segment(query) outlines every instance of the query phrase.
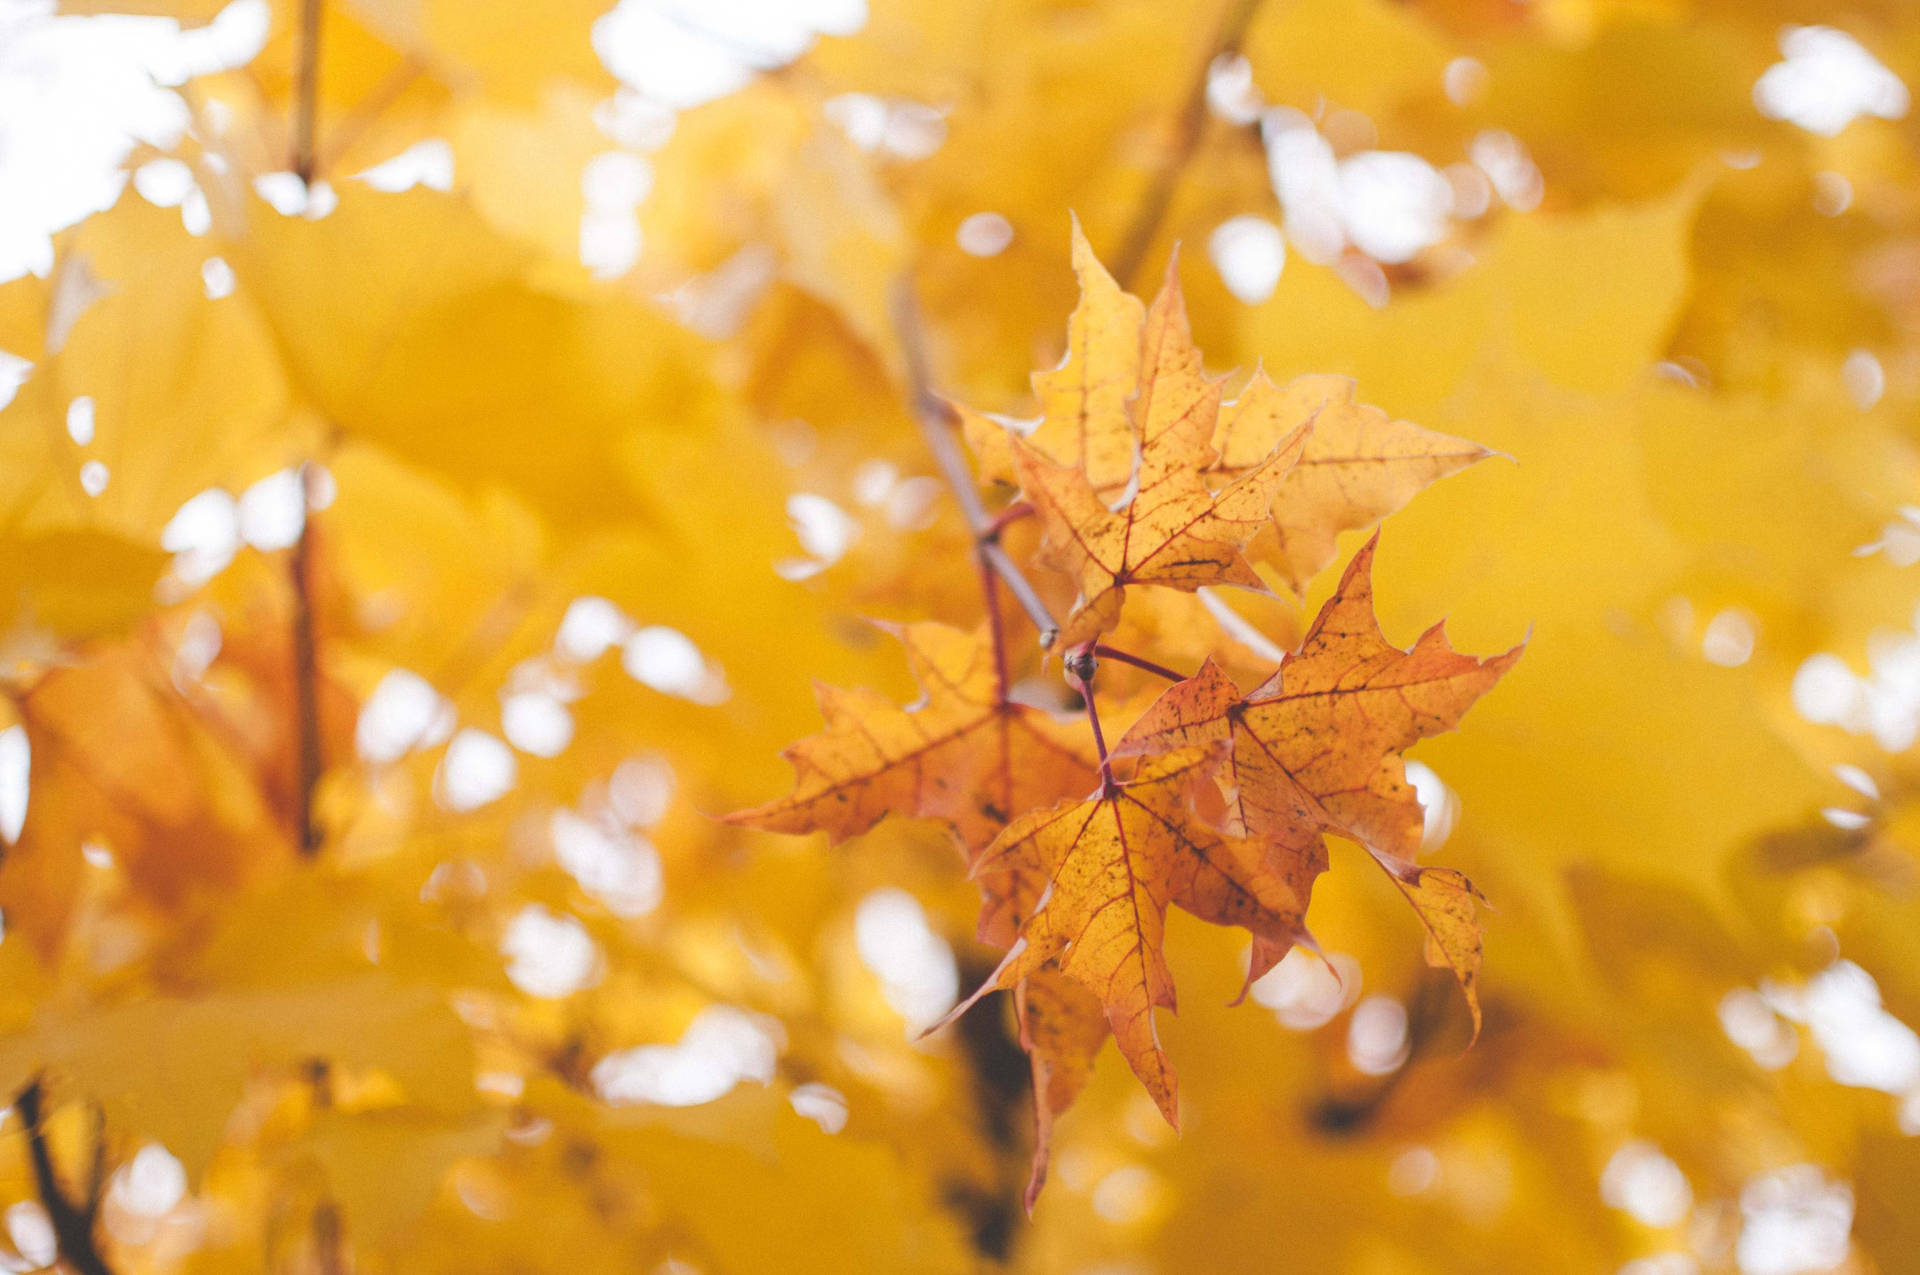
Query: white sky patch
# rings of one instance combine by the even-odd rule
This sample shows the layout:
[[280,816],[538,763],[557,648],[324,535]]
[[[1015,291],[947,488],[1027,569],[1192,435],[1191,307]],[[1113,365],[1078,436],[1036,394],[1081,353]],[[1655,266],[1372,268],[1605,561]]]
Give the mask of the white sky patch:
[[1798,1032],[1774,1011],[1767,999],[1754,989],[1742,987],[1728,992],[1718,1004],[1717,1015],[1722,1029],[1731,1041],[1747,1051],[1757,1065],[1766,1070],[1778,1070],[1797,1056],[1800,1040]]
[[986,211],[973,214],[963,220],[956,229],[956,242],[963,251],[974,257],[989,258],[998,255],[1012,244],[1015,232],[1011,222],[999,212]]
[[1229,291],[1245,304],[1258,304],[1268,299],[1278,285],[1286,260],[1285,240],[1279,227],[1264,218],[1252,215],[1241,215],[1230,219],[1215,228],[1208,240],[1209,256]]
[[310,186],[292,171],[279,171],[258,175],[253,182],[256,193],[284,216],[300,216],[310,219],[322,219],[338,205],[338,194],[326,180],[316,180]]
[[1206,91],[1207,106],[1213,115],[1235,126],[1243,127],[1255,123],[1266,104],[1256,84],[1251,61],[1242,54],[1220,54],[1209,64]]
[[434,745],[450,737],[456,720],[453,704],[421,676],[407,669],[394,669],[385,674],[363,703],[356,723],[355,748],[363,760],[380,764],[396,761],[414,749]]
[[592,28],[592,45],[604,65],[618,79],[647,96],[677,109],[695,106],[745,86],[756,73],[783,65],[804,54],[820,34],[849,35],[866,24],[866,0],[622,0]]
[[1387,1181],[1388,1189],[1395,1195],[1408,1196],[1421,1194],[1432,1188],[1438,1180],[1440,1165],[1437,1155],[1427,1146],[1413,1146],[1397,1154],[1388,1170]]
[[1454,57],[1443,70],[1443,90],[1450,101],[1456,105],[1465,105],[1471,102],[1483,92],[1489,79],[1485,65],[1473,57]]
[[52,1266],[58,1254],[56,1234],[46,1211],[37,1201],[25,1200],[9,1206],[4,1215],[5,1229],[15,1251],[30,1264],[29,1270]]
[[1452,187],[1435,167],[1417,155],[1403,152],[1365,151],[1340,161],[1338,173],[1339,209],[1348,239],[1361,251],[1383,264],[1404,263],[1447,236],[1452,202]]
[[1749,1179],[1739,1198],[1743,1224],[1734,1255],[1742,1275],[1811,1275],[1836,1267],[1847,1258],[1854,1205],[1852,1189],[1846,1182],[1829,1179],[1817,1165],[1797,1164]]
[[1512,134],[1501,130],[1487,130],[1476,135],[1469,147],[1469,155],[1474,165],[1486,175],[1494,190],[1508,207],[1523,213],[1537,208],[1544,194],[1543,177],[1525,145]]
[[571,743],[574,732],[574,720],[568,705],[557,697],[543,690],[516,691],[503,697],[501,713],[502,730],[510,744],[521,752],[544,758],[557,757]]
[[202,266],[202,279],[206,296],[211,300],[219,300],[231,295],[236,285],[237,280],[231,265],[219,256],[208,257]]
[[730,693],[719,669],[708,662],[695,643],[686,634],[667,626],[651,625],[639,629],[628,639],[623,648],[622,665],[630,676],[655,690],[707,705],[723,703]]
[[[1827,652],[1810,655],[1795,672],[1790,694],[1797,711],[1811,723],[1837,726],[1855,735],[1869,736],[1888,752],[1903,752],[1920,739],[1920,633],[1877,629],[1867,639],[1868,673],[1857,676],[1843,659]],[[1907,532],[1892,523],[1881,541],[1863,548],[1858,552],[1887,552],[1892,561],[1899,563],[1907,551]],[[1920,519],[1920,509],[1910,516],[1903,509],[1902,520]]]
[[1855,548],[1855,556],[1868,556],[1876,553],[1885,555],[1892,564],[1898,567],[1911,566],[1920,561],[1920,506],[1907,505],[1900,507],[1895,517],[1886,522],[1879,539]]
[[229,564],[240,546],[237,506],[232,496],[223,489],[210,488],[188,499],[167,523],[161,534],[161,546],[175,555],[171,568],[172,574],[189,587],[209,581]]
[[[1403,263],[1448,237],[1456,204],[1456,183],[1421,156],[1403,152],[1366,149],[1339,159],[1334,146],[1310,117],[1292,108],[1274,107],[1262,114],[1261,123],[1271,183],[1283,209],[1285,237],[1300,256],[1319,265],[1336,263],[1349,246],[1379,264]],[[1509,138],[1501,147],[1502,175],[1491,183],[1508,182],[1522,203],[1528,198],[1520,161],[1532,166],[1519,142]]]
[[1392,996],[1374,995],[1363,1000],[1356,1006],[1349,1022],[1347,1049],[1349,1060],[1362,1074],[1383,1075],[1391,1073],[1406,1062],[1409,1052],[1409,1021],[1404,1005]]
[[1798,987],[1766,982],[1761,988],[1770,1007],[1783,1017],[1805,1024],[1824,1056],[1829,1077],[1840,1084],[1873,1089],[1896,1095],[1920,1089],[1920,1035],[1883,1008],[1879,988],[1870,974],[1852,961],[1838,960]]
[[1420,854],[1436,852],[1448,840],[1460,816],[1461,804],[1459,797],[1431,768],[1418,761],[1408,761],[1405,766],[1407,779],[1412,785],[1423,812],[1423,828]]
[[1671,1227],[1684,1220],[1691,1211],[1693,1199],[1690,1183],[1677,1164],[1650,1141],[1636,1139],[1623,1144],[1609,1160],[1601,1175],[1600,1190],[1603,1201],[1610,1207],[1624,1211],[1646,1226],[1657,1228]]
[[1853,207],[1854,191],[1851,181],[1843,174],[1831,171],[1822,171],[1814,175],[1813,205],[1816,212],[1826,217],[1839,217]]
[[434,778],[435,796],[445,808],[456,813],[470,812],[492,803],[510,792],[517,778],[517,762],[511,749],[497,737],[470,726],[461,730],[451,739]]
[[564,659],[581,664],[590,663],[614,647],[623,645],[635,630],[634,622],[613,602],[603,597],[589,595],[573,599],[563,616],[554,643],[555,653]]
[[69,437],[77,446],[88,447],[95,439],[95,405],[91,396],[81,394],[70,401],[66,417],[66,426]]
[[717,1005],[704,1008],[689,1024],[678,1043],[645,1045],[606,1055],[592,1070],[592,1082],[604,1101],[617,1105],[691,1106],[714,1101],[745,1080],[768,1084],[775,1076],[783,1035],[776,1021],[732,1006]]
[[609,150],[593,157],[584,167],[581,180],[584,205],[579,237],[579,255],[582,263],[600,279],[617,278],[631,269],[640,256],[642,236],[637,209],[653,186],[653,167],[640,155],[624,150]]
[[846,1096],[831,1086],[818,1082],[810,1082],[797,1087],[789,1094],[789,1103],[796,1113],[813,1121],[827,1134],[837,1134],[846,1126],[849,1112]]
[[298,469],[288,468],[276,472],[253,483],[242,493],[237,504],[238,529],[240,538],[255,549],[268,552],[292,547],[299,539],[304,528],[307,503],[305,485]]
[[1753,655],[1758,635],[1756,618],[1743,608],[1727,608],[1719,611],[1710,619],[1703,633],[1701,647],[1703,657],[1709,662],[1722,667],[1738,667],[1748,662]]
[[13,400],[19,388],[31,371],[33,365],[29,359],[0,350],[0,408],[4,408]]
[[1884,394],[1886,386],[1885,372],[1880,360],[1870,350],[1854,349],[1846,356],[1841,369],[1841,381],[1850,398],[1861,411],[1868,411],[1877,405]]
[[453,190],[455,170],[454,152],[449,142],[439,138],[429,138],[416,143],[385,161],[353,176],[375,189],[387,192],[399,192],[418,186],[444,192]]
[[143,1217],[154,1218],[164,1217],[181,1203],[187,1192],[187,1177],[181,1162],[159,1143],[147,1143],[114,1176],[110,1190],[114,1200],[119,1206]]
[[9,194],[0,204],[0,283],[30,271],[44,276],[52,267],[52,234],[116,202],[128,179],[121,165],[136,143],[169,150],[190,123],[186,105],[174,89],[190,77],[246,64],[266,42],[268,19],[267,0],[237,0],[205,28],[183,32],[171,18],[55,16],[53,4],[31,0],[0,0],[0,188]]
[[1892,120],[1903,119],[1911,103],[1907,86],[1852,36],[1831,26],[1784,26],[1778,41],[1785,60],[1768,68],[1754,85],[1753,96],[1756,107],[1767,118],[1783,120],[1820,136],[1833,137],[1863,115]]
[[675,773],[667,759],[657,755],[644,755],[623,760],[615,769],[607,784],[607,801],[615,815],[631,827],[648,828],[658,823],[670,808],[677,785]]
[[23,829],[28,810],[30,791],[31,753],[30,741],[24,725],[14,724],[0,731],[0,838],[10,845],[17,841]]
[[855,945],[864,964],[880,979],[886,1002],[905,1019],[907,1035],[913,1037],[938,1020],[954,1005],[959,989],[958,968],[950,946],[930,926],[920,902],[910,894],[894,887],[870,892],[859,904],[855,916]]
[[97,497],[104,493],[111,479],[111,472],[108,466],[97,460],[88,460],[82,464],[79,473],[79,480],[83,491],[90,497]]
[[579,884],[617,916],[630,919],[651,913],[663,898],[663,877],[660,859],[652,844],[632,831],[567,810],[556,811],[548,824],[557,861]]
[[150,203],[157,207],[170,208],[179,206],[198,187],[191,169],[184,161],[172,158],[159,158],[147,162],[133,172],[133,183],[137,192]]
[[1119,1167],[1106,1174],[1094,1188],[1090,1202],[1094,1212],[1104,1220],[1117,1225],[1128,1225],[1143,1219],[1152,1207],[1161,1190],[1159,1178],[1147,1166],[1131,1164]]
[[947,130],[944,114],[934,107],[908,99],[890,99],[857,92],[838,95],[824,103],[824,112],[858,148],[890,158],[909,161],[928,158],[944,144]]
[[1310,263],[1327,264],[1337,258],[1347,242],[1340,209],[1339,167],[1332,148],[1306,115],[1289,108],[1272,108],[1262,116],[1262,133],[1266,149],[1270,180],[1283,209],[1286,235],[1295,250]]
[[528,904],[511,920],[502,939],[501,950],[509,959],[507,977],[524,992],[541,999],[561,999],[592,983],[600,971],[600,953],[584,926],[575,917],[552,912],[537,904]]
[[1304,949],[1295,947],[1270,971],[1252,984],[1248,994],[1254,1001],[1274,1011],[1281,1024],[1296,1031],[1313,1030],[1330,1021],[1357,999],[1361,986],[1361,971],[1357,960],[1344,953],[1331,953],[1325,961]]

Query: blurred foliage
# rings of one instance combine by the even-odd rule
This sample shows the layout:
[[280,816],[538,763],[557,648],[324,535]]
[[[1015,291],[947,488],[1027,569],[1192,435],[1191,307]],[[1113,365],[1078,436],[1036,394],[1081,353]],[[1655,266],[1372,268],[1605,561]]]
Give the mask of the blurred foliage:
[[[76,1271],[1216,1271],[1449,1272],[1920,1271],[1920,1066],[1861,1070],[1862,1048],[1899,1062],[1920,1016],[1920,771],[1915,762],[1920,365],[1920,116],[1863,116],[1828,136],[1760,112],[1752,92],[1808,9],[1775,0],[870,1],[865,23],[676,116],[619,84],[593,53],[603,5],[336,0],[312,43],[294,0],[275,0],[261,53],[181,86],[194,123],[170,157],[191,168],[203,225],[135,193],[59,235],[53,273],[0,286],[0,347],[35,364],[0,420],[0,747],[31,756],[24,820],[0,859],[0,1087],[21,1097],[0,1130],[9,1269],[46,1265],[44,1218]],[[896,820],[834,850],[713,820],[783,790],[782,747],[818,728],[813,681],[913,698],[899,649],[866,620],[981,621],[970,536],[925,451],[893,298],[912,279],[935,391],[982,412],[1034,416],[1030,369],[1056,365],[1075,296],[1069,213],[1127,286],[1156,278],[1179,242],[1195,336],[1214,374],[1353,377],[1365,403],[1505,453],[1446,480],[1390,520],[1374,566],[1385,634],[1398,645],[1441,614],[1462,651],[1529,650],[1464,729],[1413,750],[1459,803],[1443,855],[1488,897],[1480,1038],[1389,879],[1339,855],[1316,889],[1311,926],[1342,982],[1304,974],[1235,1009],[1246,939],[1175,915],[1166,949],[1187,1000],[1157,1028],[1183,1069],[1181,1133],[1167,1129],[1111,1050],[1054,1134],[1054,1181],[1029,1219],[1020,1207],[1033,1131],[1006,996],[919,1040],[862,934],[863,901],[910,893],[971,988],[1000,958],[972,938],[976,893],[939,828]],[[1290,120],[1339,156],[1405,151],[1447,170],[1459,196],[1440,236],[1408,253],[1304,252],[1262,144]],[[1323,571],[1298,599],[1268,564],[1273,593],[1130,602],[1117,641],[1187,671],[1217,649],[1250,670],[1298,643],[1338,574]],[[746,1042],[741,1084],[683,1106],[623,1100],[610,1080],[641,1046],[655,1077],[712,1031]],[[1285,224],[1293,250],[1265,299],[1243,301],[1208,260],[1214,229],[1242,215]],[[1818,15],[1920,85],[1920,10],[1905,0],[1849,0]],[[353,176],[433,140],[452,152],[452,189],[381,190]],[[640,251],[611,270],[581,264],[582,225],[613,216]],[[608,156],[646,191],[608,215],[581,180]],[[79,0],[64,9],[213,18],[203,0]],[[310,108],[318,183],[286,173]],[[1403,1026],[1384,1061],[1361,1048],[1383,1014]]]

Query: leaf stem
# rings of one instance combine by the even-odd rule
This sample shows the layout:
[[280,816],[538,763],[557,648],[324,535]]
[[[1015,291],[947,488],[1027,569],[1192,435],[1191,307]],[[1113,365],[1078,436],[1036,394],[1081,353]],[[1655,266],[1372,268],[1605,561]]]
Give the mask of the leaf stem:
[[996,573],[986,554],[984,542],[976,547],[976,558],[988,620],[996,681],[996,703],[1003,705],[1007,703],[1009,694],[1009,679],[1003,618],[1000,608]]
[[291,628],[291,645],[296,743],[295,805],[294,828],[297,846],[302,856],[313,857],[320,849],[321,839],[314,815],[314,797],[324,763],[319,718],[317,656],[313,608],[312,556],[313,472],[311,463],[303,463],[297,472],[301,493],[303,522],[290,556],[289,569],[293,608]]
[[988,526],[980,532],[980,539],[997,542],[1007,527],[1035,513],[1034,507],[1028,501],[1020,500],[1009,505],[992,518]]
[[297,45],[294,91],[294,111],[291,147],[290,167],[306,187],[311,185],[315,171],[315,145],[320,55],[324,0],[301,0],[300,23]]
[[1176,121],[1174,143],[1145,193],[1117,253],[1113,256],[1111,273],[1123,288],[1129,289],[1168,212],[1180,177],[1196,150],[1207,119],[1207,91],[1213,65],[1219,58],[1237,53],[1261,0],[1232,0],[1211,49],[1191,83]]
[[1113,774],[1111,761],[1097,709],[1093,686],[1097,665],[1093,646],[1082,646],[1070,653],[1065,662],[1065,681],[1082,696],[1096,749],[1102,786],[1101,793],[1103,797],[1111,797],[1118,787]]
[[1097,644],[1091,648],[1096,656],[1126,664],[1177,683],[1186,680],[1181,674],[1157,663],[1121,650],[1101,644]]
[[943,477],[959,504],[964,518],[977,543],[979,556],[998,576],[1035,625],[1042,648],[1050,648],[1059,631],[1058,623],[1029,581],[997,541],[996,520],[985,511],[965,461],[953,437],[954,414],[951,408],[932,390],[921,319],[910,278],[903,276],[895,283],[894,322],[905,360],[912,413]]
[[[14,1104],[24,1123],[36,1189],[55,1234],[57,1249],[62,1261],[79,1275],[113,1275],[97,1248],[93,1232],[100,1199],[99,1186],[104,1185],[104,1173],[97,1166],[92,1175],[91,1196],[82,1203],[74,1203],[60,1185],[45,1135],[43,1105],[44,1093],[41,1078],[36,1076],[19,1092]],[[104,1138],[96,1128],[97,1141],[94,1156],[95,1166],[104,1165]]]

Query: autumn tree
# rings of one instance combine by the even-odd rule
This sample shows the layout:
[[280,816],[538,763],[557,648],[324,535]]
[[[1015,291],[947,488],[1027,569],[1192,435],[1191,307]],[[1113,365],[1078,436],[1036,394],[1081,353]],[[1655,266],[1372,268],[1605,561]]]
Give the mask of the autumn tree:
[[701,1271],[1897,1272],[1920,1269],[1920,960],[1912,749],[1920,734],[1917,448],[1920,11],[1890,0],[1819,13],[1769,0],[1370,0],[508,5],[457,0],[69,0],[0,28],[0,343],[19,384],[1,410],[0,719],[0,1264],[80,1272]]

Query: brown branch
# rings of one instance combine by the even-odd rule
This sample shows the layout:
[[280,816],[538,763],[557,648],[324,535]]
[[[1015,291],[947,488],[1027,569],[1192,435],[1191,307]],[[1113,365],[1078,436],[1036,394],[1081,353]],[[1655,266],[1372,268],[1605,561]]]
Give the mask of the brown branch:
[[[96,1167],[90,1197],[79,1204],[70,1199],[59,1182],[45,1134],[43,1105],[44,1089],[38,1075],[20,1091],[14,1102],[25,1128],[36,1189],[53,1229],[61,1261],[79,1275],[114,1275],[99,1251],[94,1240],[94,1222],[99,1203],[99,1188],[104,1185],[104,1173]],[[97,1142],[94,1156],[95,1166],[104,1165],[104,1137]]]
[[1231,0],[1216,38],[1191,83],[1175,123],[1174,141],[1139,205],[1117,252],[1110,258],[1113,276],[1124,289],[1130,287],[1168,212],[1181,174],[1197,149],[1207,121],[1207,90],[1213,64],[1220,58],[1237,53],[1261,0]]
[[902,277],[895,286],[894,321],[906,363],[912,411],[924,439],[942,475],[959,504],[966,523],[975,538],[979,557],[995,572],[1038,629],[1041,647],[1050,648],[1060,628],[1043,600],[998,542],[996,520],[985,511],[965,460],[953,436],[954,416],[952,408],[933,391],[925,348],[924,331],[910,279]]
[[1105,741],[1092,684],[1098,665],[1092,645],[1077,647],[1066,657],[1064,675],[1068,685],[1081,694],[1095,744],[1102,786],[1100,796],[1104,798],[1113,796],[1118,787],[1113,772],[1111,758]]
[[1129,665],[1176,683],[1186,680],[1182,675],[1162,665],[1119,649],[1096,643],[1091,649],[1096,656]]
[[303,463],[298,472],[301,495],[303,523],[290,557],[289,570],[292,595],[291,652],[295,705],[296,757],[294,830],[298,849],[307,858],[316,855],[322,842],[314,813],[314,798],[324,762],[319,717],[319,695],[312,580],[313,468]]
[[305,185],[311,185],[315,171],[315,139],[318,104],[320,53],[324,0],[302,0],[296,50],[293,118],[290,167]]

